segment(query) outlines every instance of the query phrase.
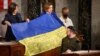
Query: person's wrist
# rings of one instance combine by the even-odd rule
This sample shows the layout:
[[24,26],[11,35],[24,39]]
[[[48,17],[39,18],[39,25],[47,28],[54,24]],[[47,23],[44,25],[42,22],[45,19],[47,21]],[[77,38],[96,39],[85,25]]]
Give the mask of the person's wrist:
[[29,22],[31,20],[27,19],[26,18],[26,22]]

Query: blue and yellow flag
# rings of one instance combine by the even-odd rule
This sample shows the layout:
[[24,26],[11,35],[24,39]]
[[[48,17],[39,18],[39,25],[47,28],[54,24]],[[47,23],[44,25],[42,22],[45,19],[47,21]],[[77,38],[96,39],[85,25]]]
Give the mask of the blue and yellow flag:
[[47,51],[55,48],[61,46],[62,37],[63,39],[66,35],[66,30],[63,25],[61,21],[54,15],[52,14],[47,14],[47,13],[29,22],[20,23],[16,24],[12,24],[11,28],[12,28],[13,33],[15,36],[17,40],[18,41],[24,45],[25,45],[26,50],[25,53],[26,56],[30,56],[34,55]]

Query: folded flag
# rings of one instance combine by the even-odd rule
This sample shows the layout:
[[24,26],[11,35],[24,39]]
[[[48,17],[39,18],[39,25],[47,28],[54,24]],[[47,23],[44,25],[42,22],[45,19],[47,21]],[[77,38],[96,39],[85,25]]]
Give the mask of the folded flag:
[[66,29],[64,28],[62,23],[58,18],[51,14],[47,14],[47,13],[29,22],[20,23],[14,24],[13,23],[11,27],[13,32],[13,33],[15,36],[17,40],[18,41],[24,45],[25,45],[26,49],[25,54],[26,56],[30,56],[34,55],[47,51],[55,48],[60,46],[61,44],[62,37],[63,39],[66,35]]

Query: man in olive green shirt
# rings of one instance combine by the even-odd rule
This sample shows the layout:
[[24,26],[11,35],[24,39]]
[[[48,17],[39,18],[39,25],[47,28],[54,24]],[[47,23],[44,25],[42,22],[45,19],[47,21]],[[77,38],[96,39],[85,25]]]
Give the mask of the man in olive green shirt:
[[68,36],[63,39],[62,41],[62,45],[61,49],[62,47],[61,52],[67,52],[76,51],[81,49],[80,44],[81,43],[77,40],[79,39],[77,38],[75,29],[71,26],[68,27],[68,33],[67,31]]

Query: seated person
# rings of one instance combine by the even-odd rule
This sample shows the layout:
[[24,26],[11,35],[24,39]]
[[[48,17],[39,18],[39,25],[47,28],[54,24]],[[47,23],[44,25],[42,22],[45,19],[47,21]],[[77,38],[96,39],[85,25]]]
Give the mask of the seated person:
[[80,44],[81,42],[78,36],[77,35],[77,34],[73,26],[70,26],[66,29],[68,29],[67,32],[67,37],[66,37],[62,40],[62,44],[61,49],[62,47],[61,52],[67,52],[76,51],[81,49],[81,45]]

